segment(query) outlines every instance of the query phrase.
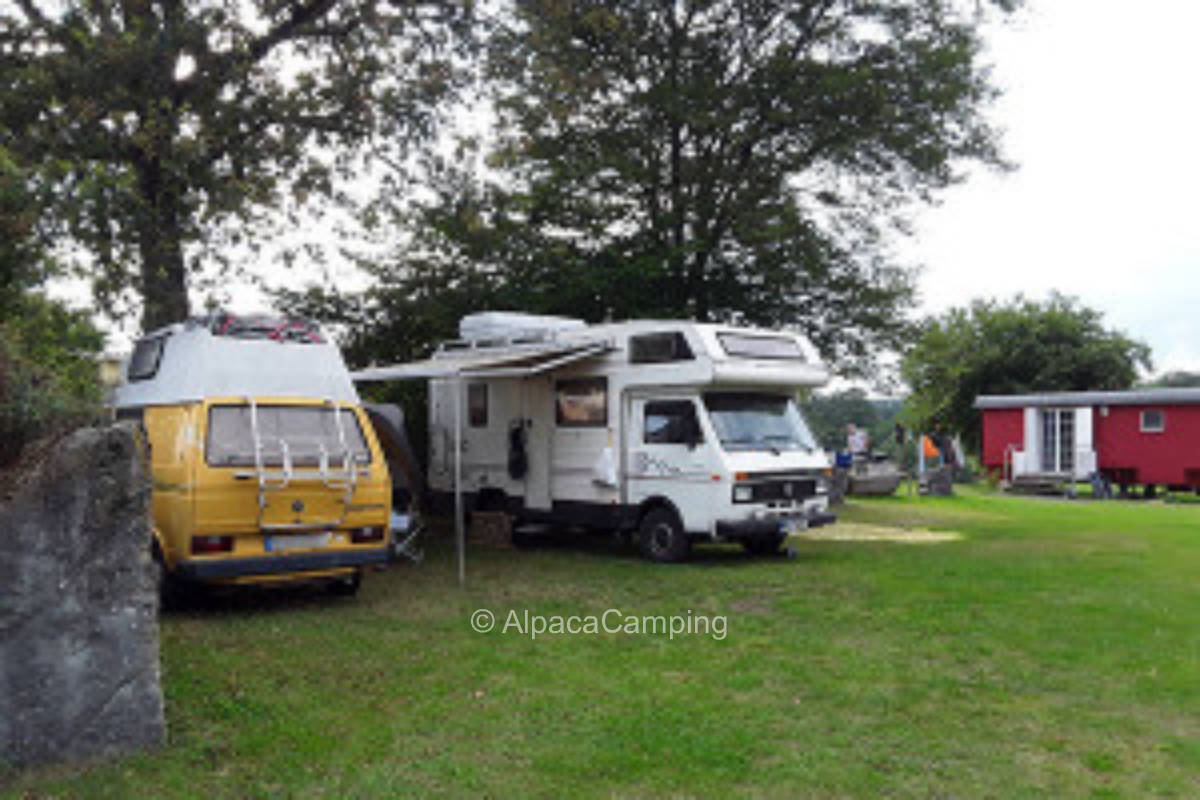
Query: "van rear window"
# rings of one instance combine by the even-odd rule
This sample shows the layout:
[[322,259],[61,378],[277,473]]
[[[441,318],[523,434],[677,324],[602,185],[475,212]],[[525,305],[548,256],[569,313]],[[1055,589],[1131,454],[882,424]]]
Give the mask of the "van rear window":
[[[357,464],[370,464],[371,456],[356,414],[344,409],[339,411],[327,406],[260,405],[255,409],[264,465],[281,466],[285,448],[293,466],[318,466],[323,452],[332,468],[340,466],[347,448]],[[256,461],[250,407],[246,405],[221,405],[210,407],[206,445],[206,460],[209,466],[253,466]]]

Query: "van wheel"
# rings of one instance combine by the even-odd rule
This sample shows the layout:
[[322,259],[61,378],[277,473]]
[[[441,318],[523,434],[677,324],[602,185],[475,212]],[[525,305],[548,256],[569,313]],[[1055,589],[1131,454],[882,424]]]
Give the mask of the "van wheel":
[[745,539],[740,542],[747,552],[758,555],[770,555],[778,553],[782,545],[786,539],[786,535],[780,534],[770,536]]
[[335,579],[330,582],[328,589],[331,594],[338,596],[354,596],[359,590],[362,580],[362,569],[355,569],[353,573],[349,576]]
[[676,514],[667,508],[656,508],[651,510],[643,517],[639,527],[639,540],[642,553],[646,558],[660,562],[676,562],[684,560],[690,552],[690,542]]

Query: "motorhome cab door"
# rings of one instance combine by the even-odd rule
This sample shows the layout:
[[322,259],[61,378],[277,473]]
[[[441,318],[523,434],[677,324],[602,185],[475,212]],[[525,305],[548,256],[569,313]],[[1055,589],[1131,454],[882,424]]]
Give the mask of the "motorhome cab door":
[[714,446],[715,438],[705,420],[703,408],[695,396],[662,394],[632,397],[626,430],[627,462],[627,502],[635,505],[655,496],[667,497],[682,515],[685,529],[693,532],[709,530],[712,517],[714,492],[720,490],[721,484],[714,482],[714,477],[722,472]]

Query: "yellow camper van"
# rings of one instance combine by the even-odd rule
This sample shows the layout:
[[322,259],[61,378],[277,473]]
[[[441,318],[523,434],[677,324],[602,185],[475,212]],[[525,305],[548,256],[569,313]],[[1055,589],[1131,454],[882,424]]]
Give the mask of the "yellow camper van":
[[311,322],[218,313],[155,331],[137,342],[114,398],[118,417],[140,419],[150,442],[153,483],[153,550],[162,572],[164,599],[169,602],[188,582],[243,583],[327,580],[333,590],[350,594],[358,589],[363,566],[386,561],[392,485],[385,460],[338,349]]

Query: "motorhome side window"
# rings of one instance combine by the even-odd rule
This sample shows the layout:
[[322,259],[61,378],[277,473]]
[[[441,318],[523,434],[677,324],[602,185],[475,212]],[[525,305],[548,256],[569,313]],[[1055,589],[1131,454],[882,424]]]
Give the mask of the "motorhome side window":
[[607,379],[602,377],[560,380],[556,383],[556,420],[558,425],[564,427],[604,427],[607,423]]
[[254,431],[257,427],[261,457],[265,465],[280,466],[284,461],[284,453],[293,466],[318,466],[323,459],[332,467],[340,466],[348,449],[357,464],[371,463],[371,456],[357,418],[353,413],[324,406],[302,406],[260,405],[255,408],[253,422],[250,405],[221,405],[210,407],[206,446],[206,461],[210,467],[255,466]]
[[790,336],[771,336],[728,333],[717,334],[723,348],[729,356],[750,358],[804,360],[804,355],[797,340]]
[[629,342],[630,363],[656,363],[691,360],[694,356],[682,332],[660,332],[631,336]]
[[488,423],[488,388],[486,383],[468,384],[468,422],[471,427],[486,427]]
[[127,367],[127,379],[131,382],[150,379],[157,373],[168,336],[158,336],[153,338],[142,339],[136,344]]
[[648,444],[680,444],[693,445],[703,442],[703,437],[697,420],[693,403],[689,401],[661,401],[646,403],[644,411],[644,442]]

